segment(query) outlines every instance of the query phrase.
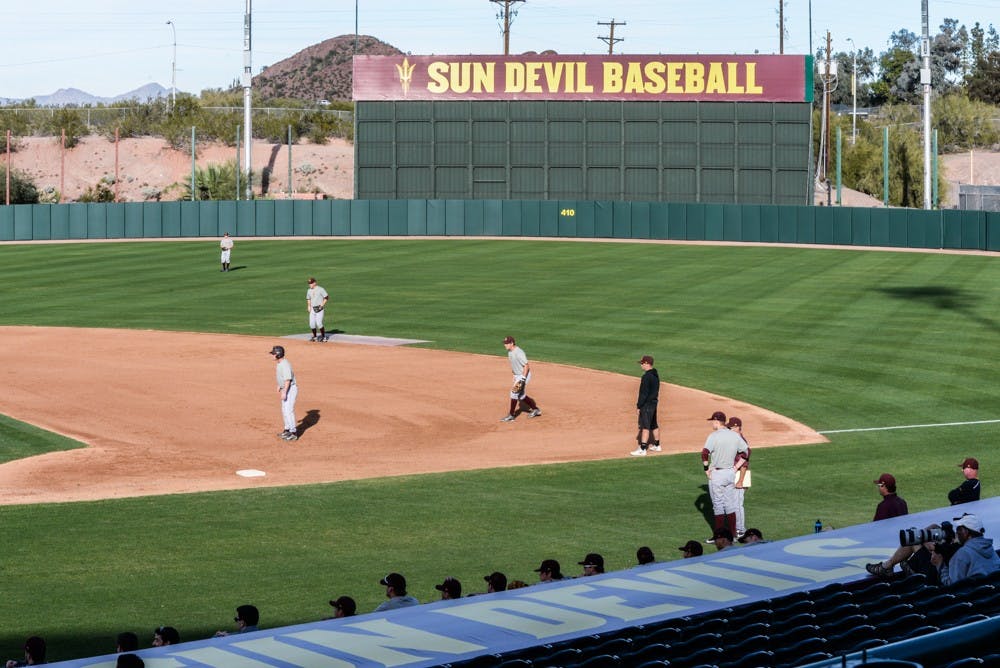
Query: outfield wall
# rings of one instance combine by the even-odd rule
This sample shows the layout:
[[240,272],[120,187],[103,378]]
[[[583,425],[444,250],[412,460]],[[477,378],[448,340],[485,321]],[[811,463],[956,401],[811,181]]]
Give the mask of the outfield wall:
[[868,208],[605,201],[471,200],[417,200],[285,200],[46,204],[0,206],[0,241],[217,237],[226,232],[238,237],[303,236],[399,236],[488,236],[641,239],[850,245],[901,248],[956,249],[1000,251],[1000,212],[948,210],[884,209]]

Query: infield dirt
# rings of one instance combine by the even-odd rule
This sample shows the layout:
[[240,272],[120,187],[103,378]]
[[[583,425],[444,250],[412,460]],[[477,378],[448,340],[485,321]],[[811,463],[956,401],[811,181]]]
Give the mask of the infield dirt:
[[[535,361],[530,391],[544,413],[535,419],[522,415],[512,423],[499,423],[507,408],[510,369],[505,356],[475,355],[416,348],[320,343],[265,337],[102,329],[0,327],[0,365],[7,390],[0,398],[0,413],[84,442],[90,447],[41,455],[0,465],[0,505],[84,500],[302,484],[447,471],[622,458],[635,448],[637,373],[635,377]],[[706,419],[715,409],[740,416],[754,447],[826,442],[825,438],[804,425],[750,404],[666,383],[661,390],[660,417],[664,453],[699,453],[710,428]],[[290,443],[277,438],[281,423],[270,346],[284,344],[301,388],[297,408],[302,438]],[[427,390],[429,372],[450,382],[439,390]],[[239,469],[259,469],[267,475],[249,479],[236,474]],[[697,454],[692,454],[690,465],[700,471]]]

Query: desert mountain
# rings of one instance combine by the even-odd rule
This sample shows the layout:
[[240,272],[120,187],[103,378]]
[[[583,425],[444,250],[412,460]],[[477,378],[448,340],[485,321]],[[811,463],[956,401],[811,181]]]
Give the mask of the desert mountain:
[[[268,67],[260,75],[253,77],[253,87],[264,99],[279,98],[292,98],[315,101],[320,99],[333,100],[350,100],[352,96],[352,57],[355,53],[355,34],[338,36],[308,47],[288,58]],[[357,55],[400,55],[402,51],[371,36],[357,36]]]

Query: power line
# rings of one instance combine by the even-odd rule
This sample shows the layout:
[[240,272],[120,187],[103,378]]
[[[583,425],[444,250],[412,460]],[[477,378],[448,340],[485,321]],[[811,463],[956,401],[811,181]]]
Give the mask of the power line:
[[614,18],[609,22],[598,22],[597,25],[603,25],[610,26],[610,31],[609,36],[598,36],[598,38],[608,44],[608,54],[612,56],[613,52],[614,44],[618,42],[624,41],[624,38],[615,38],[615,26],[624,26],[628,24],[624,22],[617,23]]
[[498,20],[502,18],[503,50],[504,55],[509,55],[509,49],[510,27],[513,17],[517,15],[517,11],[511,9],[512,5],[519,2],[524,2],[527,0],[490,0],[490,2],[498,5],[503,4],[502,12],[497,15]]

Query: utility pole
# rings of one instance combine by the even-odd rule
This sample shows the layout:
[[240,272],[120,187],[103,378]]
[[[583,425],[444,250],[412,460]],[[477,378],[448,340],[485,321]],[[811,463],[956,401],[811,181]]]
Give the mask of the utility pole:
[[609,22],[599,22],[596,24],[603,26],[603,25],[610,26],[610,33],[608,37],[598,36],[598,38],[608,44],[608,54],[612,56],[615,43],[623,41],[625,38],[615,38],[615,26],[624,26],[628,24],[624,22],[617,23],[614,18]]
[[832,84],[835,74],[835,70],[831,65],[831,52],[832,48],[830,31],[828,29],[826,43],[826,70],[827,74],[825,83],[824,108],[826,123],[826,149],[824,173],[828,182],[830,173],[831,133],[830,110],[831,93],[833,88]]
[[246,185],[246,200],[251,200],[253,196],[251,177],[252,165],[252,117],[251,92],[252,76],[251,22],[252,0],[246,0],[246,9],[244,23],[243,65],[242,83],[244,94],[244,121]]
[[929,211],[932,207],[931,192],[931,77],[928,0],[922,0],[922,33],[921,46],[922,66],[920,72],[920,80],[923,90],[923,122],[924,156],[923,165],[924,169],[923,190],[923,201],[924,209]]
[[490,0],[491,3],[502,5],[502,11],[497,16],[498,20],[502,20],[502,29],[504,49],[504,55],[509,55],[510,25],[517,11],[511,9],[514,4],[520,2],[524,2],[527,0]]
[[784,37],[785,33],[784,12],[784,7],[786,0],[779,0],[779,8],[778,12],[779,18],[779,54],[784,54]]

